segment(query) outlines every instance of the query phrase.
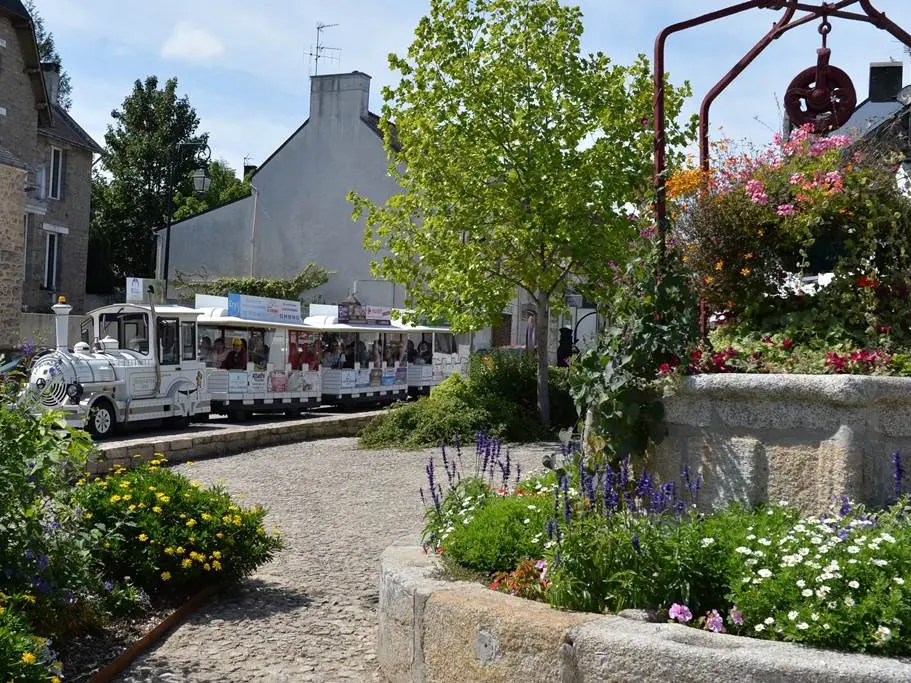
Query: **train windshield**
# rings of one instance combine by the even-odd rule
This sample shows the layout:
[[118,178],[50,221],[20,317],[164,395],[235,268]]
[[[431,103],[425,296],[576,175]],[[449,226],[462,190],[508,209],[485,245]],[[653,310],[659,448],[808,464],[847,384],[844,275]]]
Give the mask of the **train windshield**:
[[134,351],[145,355],[149,354],[149,328],[148,315],[144,313],[102,313],[99,318],[101,336],[109,336],[117,340],[120,348]]

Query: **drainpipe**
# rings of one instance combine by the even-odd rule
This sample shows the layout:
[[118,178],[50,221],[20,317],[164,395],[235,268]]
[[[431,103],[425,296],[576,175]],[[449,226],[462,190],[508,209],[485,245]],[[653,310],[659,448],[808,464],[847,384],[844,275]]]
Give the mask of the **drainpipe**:
[[258,215],[258,206],[259,190],[251,182],[251,189],[253,196],[253,212],[251,230],[251,246],[250,269],[250,277],[255,277],[255,260],[256,234]]

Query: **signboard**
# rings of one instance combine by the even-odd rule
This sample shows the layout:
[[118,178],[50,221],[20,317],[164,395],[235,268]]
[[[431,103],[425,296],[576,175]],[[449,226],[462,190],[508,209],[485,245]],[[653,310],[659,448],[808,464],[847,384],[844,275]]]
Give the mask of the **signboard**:
[[255,371],[249,373],[249,387],[251,392],[258,393],[264,393],[266,390],[266,377],[267,373],[264,371]]
[[228,298],[228,316],[243,318],[266,322],[302,324],[300,301],[293,301],[229,293]]
[[381,382],[382,386],[391,386],[396,384],[396,368],[393,367],[383,368],[383,372]]
[[356,376],[357,374],[355,370],[347,369],[340,371],[340,387],[343,389],[353,389],[356,385]]
[[[128,277],[126,280],[126,295],[125,299],[127,303],[148,303],[150,296],[153,304],[164,304],[166,300],[165,284],[164,280],[145,278]],[[152,290],[151,295],[149,291],[150,287]]]
[[391,308],[384,306],[365,306],[358,303],[342,303],[338,305],[337,318],[339,323],[358,325],[366,325],[391,326]]
[[370,385],[370,369],[362,368],[357,371],[356,386],[361,387],[366,387]]
[[580,294],[569,294],[566,298],[567,305],[574,308],[578,308],[582,307],[583,303],[583,296]]
[[269,376],[269,392],[282,393],[288,390],[288,383],[289,379],[287,373],[280,371],[272,371]]
[[244,393],[247,391],[248,383],[247,373],[242,371],[228,371],[228,393]]
[[402,385],[408,384],[407,383],[408,367],[401,365],[395,369],[395,384]]

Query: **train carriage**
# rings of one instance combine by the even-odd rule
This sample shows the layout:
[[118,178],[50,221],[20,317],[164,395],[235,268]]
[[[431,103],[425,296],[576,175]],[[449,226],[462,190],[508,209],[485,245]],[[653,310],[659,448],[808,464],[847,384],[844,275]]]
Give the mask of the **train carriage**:
[[319,406],[321,399],[319,336],[317,331],[305,325],[301,319],[299,302],[232,294],[227,297],[196,295],[195,306],[199,313],[199,357],[205,365],[212,413],[226,414],[230,419],[241,420],[253,413],[281,413],[297,417],[304,409]]
[[393,327],[406,335],[406,354],[408,362],[407,382],[409,395],[416,396],[429,394],[430,390],[452,374],[466,374],[468,359],[466,355],[460,353],[455,337],[447,327],[407,323],[397,319],[392,322]]

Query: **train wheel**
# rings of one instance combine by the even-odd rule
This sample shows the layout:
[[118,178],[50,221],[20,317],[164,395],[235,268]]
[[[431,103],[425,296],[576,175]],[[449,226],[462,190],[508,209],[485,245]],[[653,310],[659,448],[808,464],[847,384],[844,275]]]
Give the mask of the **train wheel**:
[[91,409],[87,426],[88,431],[97,439],[102,439],[112,434],[116,427],[116,416],[112,405],[106,400],[103,399],[96,402]]

